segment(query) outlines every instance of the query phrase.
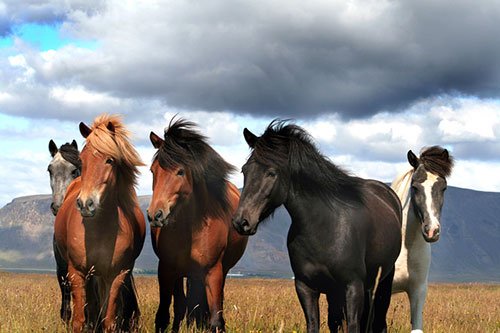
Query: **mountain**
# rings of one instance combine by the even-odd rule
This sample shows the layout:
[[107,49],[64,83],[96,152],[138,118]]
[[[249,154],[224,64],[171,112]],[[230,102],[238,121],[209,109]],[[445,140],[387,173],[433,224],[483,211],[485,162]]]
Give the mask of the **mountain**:
[[[432,261],[430,277],[432,281],[500,281],[500,201],[500,193],[485,192],[449,187],[447,192],[442,214],[442,232],[440,241],[432,245]],[[17,198],[0,209],[0,269],[50,270],[55,268],[52,250],[52,238],[54,218],[49,209],[51,199],[49,194]],[[251,237],[245,254],[231,272],[249,275],[292,277],[286,246],[286,236],[291,220],[285,209],[279,208],[271,219],[262,223],[259,227],[257,234]],[[149,229],[143,251],[136,263],[136,268],[143,271],[156,271],[157,259],[152,250]],[[139,200],[144,213],[149,203],[150,196],[141,196]]]

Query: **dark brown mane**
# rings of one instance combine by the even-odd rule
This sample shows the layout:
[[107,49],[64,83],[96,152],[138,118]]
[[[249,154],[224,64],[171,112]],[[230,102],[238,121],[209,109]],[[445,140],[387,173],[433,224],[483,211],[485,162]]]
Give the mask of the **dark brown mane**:
[[207,138],[198,132],[194,123],[183,119],[178,119],[171,123],[165,131],[163,143],[154,156],[153,160],[157,159],[161,167],[165,169],[170,169],[177,166],[183,166],[191,171],[193,178],[193,185],[194,191],[205,185],[209,195],[215,199],[215,206],[210,208],[216,216],[224,215],[231,206],[228,200],[227,193],[227,183],[229,174],[235,171],[235,167],[228,163],[206,142]]
[[454,160],[447,150],[439,146],[432,146],[430,147],[426,147],[422,149],[419,159],[420,163],[422,163],[427,171],[431,172],[440,176],[444,178],[450,176],[454,164]]
[[289,174],[291,181],[298,190],[317,195],[326,202],[330,203],[332,199],[339,201],[346,202],[352,199],[363,200],[359,189],[361,180],[350,175],[334,164],[317,149],[311,136],[302,128],[294,124],[289,124],[287,120],[275,120],[270,123],[262,136],[258,138],[251,156],[254,160],[265,165],[274,166]]
[[60,153],[64,159],[72,164],[76,167],[81,171],[81,166],[80,153],[77,148],[75,148],[72,144],[68,143],[64,143],[59,149]]

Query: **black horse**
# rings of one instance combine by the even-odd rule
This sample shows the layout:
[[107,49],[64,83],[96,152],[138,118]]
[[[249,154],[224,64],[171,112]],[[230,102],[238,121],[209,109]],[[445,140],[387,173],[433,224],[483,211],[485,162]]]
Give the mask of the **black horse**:
[[283,204],[291,216],[292,222],[288,235],[287,244],[292,268],[295,275],[295,288],[306,318],[308,332],[319,332],[319,311],[318,300],[320,293],[325,293],[328,301],[328,324],[331,331],[338,332],[345,314],[349,333],[370,330],[374,332],[386,332],[386,315],[390,300],[395,261],[400,251],[401,243],[401,204],[395,193],[383,183],[350,176],[333,164],[318,151],[307,132],[298,126],[275,120],[268,127],[262,136],[258,137],[246,129],[243,133],[246,141],[253,150],[242,170],[244,174],[244,186],[238,209],[232,223],[239,233],[249,235],[256,233],[258,224],[269,216],[278,207]]

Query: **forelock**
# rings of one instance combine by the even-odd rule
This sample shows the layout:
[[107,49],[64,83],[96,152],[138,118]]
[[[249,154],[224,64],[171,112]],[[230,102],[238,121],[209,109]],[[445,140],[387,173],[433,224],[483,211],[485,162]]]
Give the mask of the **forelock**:
[[443,148],[439,146],[434,146],[430,147],[426,147],[422,149],[419,159],[420,163],[424,165],[425,169],[430,172],[440,176],[446,178],[450,176],[454,165],[454,160],[450,153]]

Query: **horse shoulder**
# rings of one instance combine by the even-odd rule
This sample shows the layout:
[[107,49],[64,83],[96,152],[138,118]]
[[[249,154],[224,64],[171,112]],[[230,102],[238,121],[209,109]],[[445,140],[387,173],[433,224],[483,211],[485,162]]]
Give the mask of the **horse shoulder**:
[[[64,202],[69,196],[73,196],[79,192],[81,187],[81,177],[77,177],[69,184],[65,195]],[[76,196],[75,199],[76,201]]]
[[[80,190],[81,184],[79,176],[69,185],[62,205],[56,217],[54,225],[54,236],[58,247],[63,255],[66,256],[68,241],[68,234],[71,230],[72,234],[79,231],[73,229],[73,223],[77,226],[81,225],[82,219],[76,208],[76,198]],[[83,231],[83,228],[79,228]]]
[[144,216],[139,206],[135,205],[131,214],[127,214],[121,209],[119,209],[119,219],[121,222],[122,227],[122,231],[126,234],[121,236],[125,236],[128,240],[125,245],[128,246],[133,245],[135,254],[138,256],[142,249],[144,243],[145,237],[145,230],[146,226]]

